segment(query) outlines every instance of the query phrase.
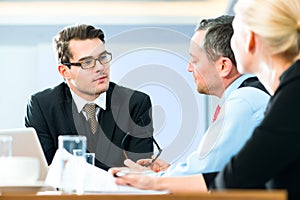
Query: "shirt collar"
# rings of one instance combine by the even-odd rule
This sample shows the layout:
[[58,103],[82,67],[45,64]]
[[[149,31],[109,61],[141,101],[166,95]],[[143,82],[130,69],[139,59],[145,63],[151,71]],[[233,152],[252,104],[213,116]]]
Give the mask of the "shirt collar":
[[223,94],[219,103],[220,106],[223,105],[223,104],[229,95],[235,90],[247,79],[251,77],[254,77],[254,75],[248,74],[244,74],[238,78],[231,83],[226,89]]
[[85,105],[88,103],[94,103],[98,106],[105,110],[106,110],[106,92],[102,93],[95,100],[91,102],[89,101],[87,101],[73,92],[74,91],[70,90],[71,92],[72,97],[74,101],[78,111],[78,113],[80,113]]

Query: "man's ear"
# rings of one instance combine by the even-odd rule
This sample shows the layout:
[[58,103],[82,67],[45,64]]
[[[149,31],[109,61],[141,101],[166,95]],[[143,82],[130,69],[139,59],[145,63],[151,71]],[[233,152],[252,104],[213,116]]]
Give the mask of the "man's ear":
[[216,65],[219,73],[221,75],[219,76],[224,78],[231,74],[233,66],[233,64],[231,60],[229,58],[225,57],[220,57],[217,61]]
[[64,79],[68,79],[70,76],[69,70],[71,70],[65,65],[59,64],[58,66],[58,70],[61,75]]

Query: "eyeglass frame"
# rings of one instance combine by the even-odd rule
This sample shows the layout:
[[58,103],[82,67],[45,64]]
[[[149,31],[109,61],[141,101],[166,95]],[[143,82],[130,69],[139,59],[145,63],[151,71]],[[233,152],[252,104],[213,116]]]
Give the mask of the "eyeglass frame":
[[[162,150],[155,139],[154,138],[152,135],[151,138],[153,142],[157,148],[158,150],[158,154],[156,154],[156,156],[152,159],[150,160],[152,161],[146,164],[142,166],[147,167],[148,167],[152,165],[158,158],[161,155],[162,151]],[[126,139],[130,133],[128,132],[124,137],[121,142],[121,147],[123,150],[123,154],[126,159],[128,159],[128,155],[126,153],[124,144]]]
[[[98,57],[97,58],[91,57],[93,56],[83,58],[78,61],[79,62],[73,63],[68,62],[70,63],[65,62],[67,63],[60,63],[67,66],[70,68],[72,66],[78,66],[82,68],[83,70],[88,69],[94,68],[96,66],[96,62],[99,61],[100,64],[103,65],[107,64],[108,63],[112,60],[112,53],[107,51],[103,51],[105,52],[100,53]],[[93,59],[94,65],[92,67],[84,68],[82,65],[83,62],[87,60],[85,59]],[[103,56],[105,54],[110,56],[110,60],[104,63],[100,61],[101,56]]]

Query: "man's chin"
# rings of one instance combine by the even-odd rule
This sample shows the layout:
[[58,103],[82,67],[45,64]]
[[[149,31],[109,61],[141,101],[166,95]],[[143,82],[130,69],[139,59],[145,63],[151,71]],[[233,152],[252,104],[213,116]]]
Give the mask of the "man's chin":
[[98,90],[95,92],[95,96],[98,96],[107,91],[108,90]]
[[109,86],[109,82],[105,83],[104,85],[104,83],[96,85],[95,88],[95,94],[100,94],[108,90]]
[[203,89],[204,88],[197,88],[198,93],[206,95],[209,95],[209,92],[208,91]]
[[100,88],[97,88],[95,92],[95,95],[99,95],[107,91],[108,89],[108,87],[104,87]]

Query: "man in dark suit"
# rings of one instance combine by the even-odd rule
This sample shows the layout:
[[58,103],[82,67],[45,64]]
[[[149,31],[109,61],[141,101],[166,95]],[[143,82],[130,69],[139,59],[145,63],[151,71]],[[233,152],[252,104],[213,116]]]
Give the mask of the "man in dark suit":
[[105,44],[104,35],[101,29],[97,29],[89,25],[78,25],[67,27],[60,31],[54,39],[54,44],[58,63],[58,71],[66,81],[53,88],[50,88],[32,95],[27,106],[27,111],[25,119],[25,123],[26,127],[35,127],[48,163],[50,165],[58,146],[58,135],[85,135],[87,138],[87,151],[95,153],[96,157],[95,165],[106,170],[113,166],[122,166],[124,159],[129,158],[136,160],[142,158],[151,156],[153,151],[153,131],[151,107],[151,101],[148,95],[138,91],[116,85],[115,83],[109,81],[110,63],[113,55],[105,50]]

